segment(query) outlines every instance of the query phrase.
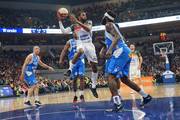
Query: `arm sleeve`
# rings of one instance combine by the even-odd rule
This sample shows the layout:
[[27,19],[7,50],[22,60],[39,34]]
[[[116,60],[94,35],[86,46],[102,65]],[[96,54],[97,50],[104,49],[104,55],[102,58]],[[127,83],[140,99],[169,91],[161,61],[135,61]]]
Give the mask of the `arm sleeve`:
[[62,32],[66,34],[71,34],[69,33],[73,31],[72,30],[71,27],[64,28],[64,27],[61,21],[59,21],[59,26]]

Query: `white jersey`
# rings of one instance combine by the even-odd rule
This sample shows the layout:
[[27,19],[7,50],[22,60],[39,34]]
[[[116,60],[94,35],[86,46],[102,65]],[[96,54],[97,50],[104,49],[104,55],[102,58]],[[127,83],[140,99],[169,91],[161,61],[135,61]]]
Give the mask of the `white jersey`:
[[88,24],[91,30],[90,31],[86,31],[83,27],[78,24],[73,24],[72,26],[65,29],[64,26],[63,26],[61,21],[59,21],[59,25],[63,33],[68,34],[71,32],[75,32],[77,34],[78,40],[76,41],[77,43],[77,50],[82,49],[83,49],[85,55],[88,60],[88,61],[97,63],[98,61],[97,62],[97,57],[95,47],[93,43],[92,42],[92,21],[88,20],[85,23],[87,26]]
[[139,63],[140,65],[139,61],[140,53],[137,51],[133,52],[129,55],[131,56],[130,69],[129,76],[131,80],[133,80],[137,78],[141,78],[141,71],[142,70],[138,69]]
[[[98,62],[97,59],[95,47],[93,43],[92,42],[92,30],[91,31],[86,31],[84,28],[79,25],[73,25],[71,29],[73,29],[73,31],[77,34],[78,38],[77,43],[77,50],[79,49],[83,49],[85,55],[88,60],[88,61],[97,63]],[[89,20],[85,22],[85,24],[90,26],[91,28],[92,29],[92,21],[89,21]]]
[[[75,24],[74,29],[74,33],[75,31],[78,37],[78,41],[79,40],[82,42],[92,42],[92,30],[90,31],[83,30],[85,29],[79,25],[76,26]],[[87,24],[91,26],[92,26],[92,21],[89,21],[89,20],[85,23]]]

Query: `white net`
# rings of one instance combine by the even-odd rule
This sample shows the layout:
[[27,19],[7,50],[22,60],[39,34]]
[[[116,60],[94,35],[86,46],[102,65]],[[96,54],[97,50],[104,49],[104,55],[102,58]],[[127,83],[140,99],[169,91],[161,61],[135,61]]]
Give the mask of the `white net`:
[[160,53],[161,57],[166,57],[167,53],[167,48],[166,47],[162,47],[161,49],[160,47]]

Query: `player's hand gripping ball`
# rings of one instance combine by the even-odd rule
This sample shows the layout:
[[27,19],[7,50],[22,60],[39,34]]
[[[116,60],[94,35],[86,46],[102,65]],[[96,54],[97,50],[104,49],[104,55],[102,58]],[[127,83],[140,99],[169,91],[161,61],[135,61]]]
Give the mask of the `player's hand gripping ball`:
[[63,20],[67,18],[69,14],[68,10],[65,8],[60,8],[59,10],[58,8],[57,15],[57,16],[59,20]]

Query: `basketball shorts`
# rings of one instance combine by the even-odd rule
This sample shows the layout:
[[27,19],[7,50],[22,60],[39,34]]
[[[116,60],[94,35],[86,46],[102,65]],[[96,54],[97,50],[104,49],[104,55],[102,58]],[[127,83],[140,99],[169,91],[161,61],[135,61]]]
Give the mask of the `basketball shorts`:
[[96,52],[94,44],[91,42],[86,42],[78,41],[77,44],[77,50],[81,48],[82,48],[86,57],[89,62],[99,63],[98,62]]
[[114,51],[112,57],[110,58],[106,68],[108,70],[106,70],[108,74],[114,75],[117,79],[118,77],[118,79],[123,77],[126,76],[128,77],[129,73],[129,71],[130,63],[131,59],[129,55],[130,53],[130,49],[127,47],[121,47]]
[[78,60],[76,64],[74,66],[72,70],[71,77],[73,79],[76,77],[80,76],[84,76],[85,74],[85,63],[84,59],[80,59],[82,60]]
[[141,78],[141,73],[140,68],[139,70],[137,65],[130,64],[130,68],[129,75],[130,80],[135,80],[133,79]]
[[25,71],[24,79],[27,85],[30,87],[38,83],[38,80],[37,82],[36,77],[34,73],[34,72],[29,71]]

